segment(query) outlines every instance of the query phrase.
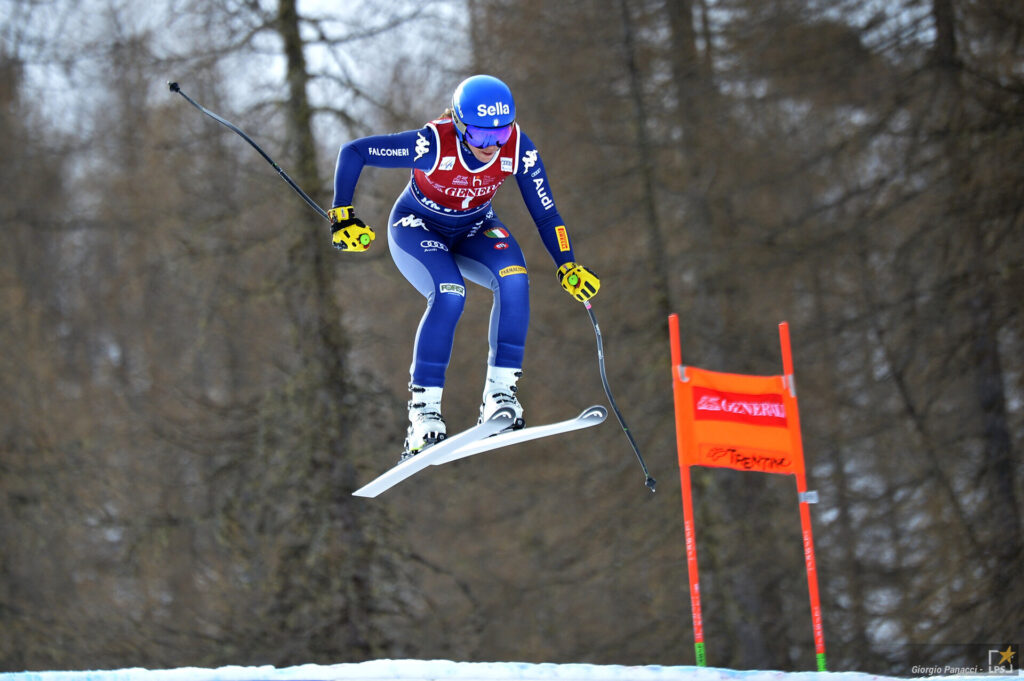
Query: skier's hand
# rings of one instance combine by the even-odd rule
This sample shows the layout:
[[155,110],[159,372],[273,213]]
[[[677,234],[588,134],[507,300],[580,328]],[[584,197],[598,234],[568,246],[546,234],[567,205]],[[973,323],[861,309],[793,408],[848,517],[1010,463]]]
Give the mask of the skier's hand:
[[557,271],[557,276],[560,284],[567,292],[581,302],[586,302],[596,294],[600,287],[600,280],[591,270],[574,262],[569,262],[562,265]]
[[332,244],[336,249],[344,251],[362,252],[367,250],[375,237],[374,230],[354,215],[352,206],[332,207],[328,212],[328,216],[332,224]]

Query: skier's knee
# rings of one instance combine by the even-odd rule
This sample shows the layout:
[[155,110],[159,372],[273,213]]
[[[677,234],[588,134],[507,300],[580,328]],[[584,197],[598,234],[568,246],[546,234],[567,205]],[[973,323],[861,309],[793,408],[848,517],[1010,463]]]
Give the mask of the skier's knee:
[[435,312],[440,312],[446,316],[458,319],[461,315],[465,306],[465,289],[464,285],[458,284],[450,284],[442,283],[438,285],[438,290],[431,302],[431,306]]
[[511,305],[516,306],[525,304],[528,305],[529,297],[529,284],[526,275],[515,275],[503,279],[498,282],[498,287],[495,292],[506,305]]

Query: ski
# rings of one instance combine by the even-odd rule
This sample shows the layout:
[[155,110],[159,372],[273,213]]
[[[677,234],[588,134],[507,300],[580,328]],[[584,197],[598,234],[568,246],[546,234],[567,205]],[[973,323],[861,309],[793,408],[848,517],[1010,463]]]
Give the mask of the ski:
[[354,492],[354,496],[373,498],[430,465],[436,460],[476,440],[488,437],[510,426],[514,417],[513,411],[507,407],[499,410],[485,422],[472,427],[431,446],[420,453],[399,463],[369,483]]
[[461,445],[455,450],[450,449],[431,459],[430,465],[440,465],[476,454],[527,441],[589,427],[602,423],[607,418],[607,409],[597,404],[586,409],[577,417],[559,422],[500,433],[489,437],[472,441]]

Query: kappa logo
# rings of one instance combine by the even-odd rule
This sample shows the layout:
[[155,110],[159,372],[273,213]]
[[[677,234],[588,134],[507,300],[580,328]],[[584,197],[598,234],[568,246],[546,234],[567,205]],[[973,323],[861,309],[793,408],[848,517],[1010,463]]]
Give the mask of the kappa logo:
[[431,252],[440,250],[446,252],[450,249],[444,244],[435,240],[424,240],[420,242],[420,246],[427,252]]
[[410,214],[393,223],[392,226],[403,227],[421,228],[427,230],[424,221],[413,214]]
[[446,293],[465,297],[465,287],[461,285],[452,283],[441,283],[439,286],[439,293]]
[[429,152],[430,148],[430,142],[420,131],[417,135],[415,150],[415,156],[413,160],[416,161]]
[[455,164],[455,156],[448,156],[442,158],[439,164],[439,169],[441,170],[448,171],[453,169]]
[[525,175],[538,161],[538,153],[536,149],[534,149],[527,152],[522,159],[523,165],[523,171]]

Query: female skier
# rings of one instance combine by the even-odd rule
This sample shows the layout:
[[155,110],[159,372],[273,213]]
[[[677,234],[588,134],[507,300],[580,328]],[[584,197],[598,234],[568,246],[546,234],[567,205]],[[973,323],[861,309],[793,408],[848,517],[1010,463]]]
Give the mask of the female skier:
[[516,110],[511,92],[503,82],[489,75],[475,75],[463,81],[454,91],[450,109],[420,129],[356,139],[341,147],[336,168],[334,198],[330,214],[335,248],[357,252],[366,251],[375,236],[372,229],[356,216],[352,207],[354,190],[364,165],[412,169],[410,181],[390,212],[388,233],[391,256],[400,271],[428,302],[416,335],[411,372],[409,422],[402,460],[447,437],[440,404],[457,323],[465,305],[465,279],[493,290],[493,305],[490,318],[488,366],[479,417],[481,423],[503,406],[514,410],[513,430],[524,426],[523,409],[516,395],[523,360],[529,315],[529,290],[526,264],[520,246],[492,209],[491,200],[504,179],[514,175],[529,212],[557,268],[556,275],[562,287],[581,302],[598,293],[599,279],[592,271],[575,263],[571,240],[554,203],[548,179],[536,148],[515,122]]

